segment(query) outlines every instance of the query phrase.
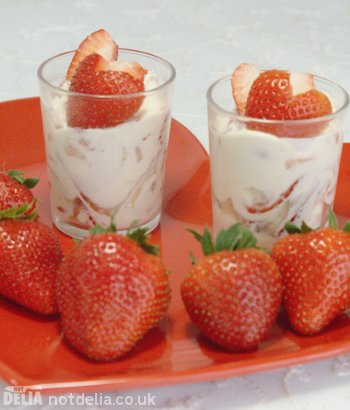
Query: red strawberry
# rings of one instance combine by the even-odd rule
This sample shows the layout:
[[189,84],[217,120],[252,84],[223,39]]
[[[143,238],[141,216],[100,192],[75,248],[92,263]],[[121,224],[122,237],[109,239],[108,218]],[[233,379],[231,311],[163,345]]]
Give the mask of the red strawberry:
[[14,218],[33,219],[37,216],[36,201],[30,189],[35,187],[39,180],[36,178],[24,178],[22,171],[12,170],[7,173],[2,171],[0,174],[0,219],[7,218]]
[[167,271],[158,257],[148,252],[155,252],[154,247],[146,243],[145,230],[137,230],[125,237],[97,226],[93,228],[93,234],[76,246],[72,252],[65,256],[58,278],[57,287],[57,297],[63,331],[66,338],[77,350],[91,359],[105,361],[117,358],[128,352],[165,314],[169,303],[170,292]]
[[71,80],[77,68],[81,61],[85,59],[89,55],[96,53],[102,56],[105,60],[110,61],[117,60],[118,54],[118,47],[108,32],[103,29],[101,29],[89,35],[80,45],[73,58],[66,75],[67,80]]
[[304,335],[311,335],[320,331],[336,317],[350,307],[350,223],[346,227],[348,232],[337,229],[334,214],[330,213],[330,227],[328,227],[313,231],[305,224],[299,229],[290,223],[285,227],[291,232],[295,233],[281,239],[273,247],[271,255],[279,267],[282,276],[284,293],[283,294],[283,302],[291,324],[295,330]]
[[313,89],[305,93],[295,96],[287,105],[288,114],[287,114],[290,119],[305,119],[314,118],[330,114],[332,111],[332,107],[328,97],[324,94],[317,90]]
[[324,116],[332,112],[332,106],[327,96],[321,92],[314,89],[313,75],[305,73],[291,73],[286,71],[274,70],[259,72],[256,67],[248,64],[242,64],[232,73],[232,91],[239,113],[248,117],[271,120],[287,120],[284,124],[265,124],[258,122],[250,122],[249,128],[271,133],[279,136],[294,137],[304,137],[319,134],[326,124],[314,124],[310,126],[303,124],[288,124],[288,120],[297,120]]
[[247,98],[245,115],[256,118],[273,119],[277,120],[286,119],[286,107],[287,103],[292,97],[291,87],[289,79],[289,73],[283,71],[272,70],[268,71],[262,72],[252,85]]
[[62,253],[59,241],[49,227],[38,222],[22,220],[12,220],[8,219],[0,221],[0,293],[4,296],[14,301],[35,312],[46,314],[52,314],[56,313],[57,309],[55,298],[55,285],[58,268],[62,258]]
[[256,241],[248,229],[242,225],[236,224],[218,234],[215,245],[213,244],[209,230],[205,230],[203,236],[191,231],[201,242],[205,256],[194,265],[182,284],[181,289],[182,298],[190,318],[200,331],[216,344],[230,350],[245,350],[254,348],[266,337],[277,314],[281,301],[282,292],[281,277],[276,265],[269,255],[256,248]]
[[[70,127],[93,128],[103,128],[117,125],[129,119],[140,107],[143,100],[143,96],[133,97],[125,94],[132,94],[144,91],[144,85],[142,81],[134,79],[130,74],[120,71],[114,71],[108,70],[109,64],[104,58],[97,54],[91,54],[84,59],[79,65],[71,82],[70,91],[86,94],[95,95],[112,95],[110,99],[98,97],[71,96],[68,101],[67,110],[68,123]],[[116,95],[125,95],[125,97],[112,98]]]

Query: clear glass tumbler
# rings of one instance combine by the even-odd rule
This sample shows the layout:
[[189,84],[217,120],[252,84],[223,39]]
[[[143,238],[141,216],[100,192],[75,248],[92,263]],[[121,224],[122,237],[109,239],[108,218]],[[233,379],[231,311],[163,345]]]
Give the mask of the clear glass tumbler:
[[[154,55],[136,50],[119,49],[118,60],[135,61],[148,71],[145,82],[145,91],[137,94],[117,95],[87,95],[68,91],[69,85],[65,79],[66,71],[75,52],[67,52],[53,57],[42,63],[38,70],[42,114],[48,171],[51,188],[51,207],[54,224],[63,232],[74,237],[86,237],[89,228],[96,224],[108,227],[112,216],[119,232],[126,232],[129,228],[146,227],[150,231],[158,225],[161,215],[166,153],[170,127],[172,92],[175,75],[175,69],[170,63]],[[116,126],[104,128],[81,128],[69,126],[67,122],[67,108],[72,101],[93,106],[107,102],[117,103],[142,97],[142,105],[132,118]]]
[[213,216],[214,232],[218,232],[236,222],[240,222],[250,227],[257,237],[259,245],[269,249],[275,241],[285,233],[284,226],[288,220],[299,224],[304,221],[313,228],[326,225],[329,208],[333,205],[339,168],[343,137],[343,127],[345,112],[349,102],[348,94],[339,86],[327,80],[315,76],[315,87],[327,95],[332,103],[333,112],[325,116],[312,119],[283,121],[259,119],[238,115],[234,108],[231,84],[231,76],[227,76],[213,83],[207,93]]

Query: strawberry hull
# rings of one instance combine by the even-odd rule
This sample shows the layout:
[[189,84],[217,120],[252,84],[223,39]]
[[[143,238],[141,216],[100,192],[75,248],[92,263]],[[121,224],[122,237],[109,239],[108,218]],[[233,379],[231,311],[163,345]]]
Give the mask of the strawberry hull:
[[[103,226],[108,226],[113,215],[119,232],[125,231],[132,227],[145,226],[150,229],[155,228],[160,220],[162,205],[165,163],[170,124],[171,92],[172,80],[162,88],[164,82],[174,72],[163,73],[155,65],[148,67],[148,73],[144,79],[145,91],[142,95],[142,104],[136,113],[128,120],[112,127],[94,128],[82,128],[69,126],[69,98],[81,98],[61,88],[61,92],[54,90],[48,90],[44,83],[41,90],[41,101],[48,168],[51,187],[51,203],[53,218],[58,228],[72,236],[84,237],[91,226],[97,223]],[[91,106],[102,100],[103,96],[82,95],[83,100],[91,99]],[[106,96],[106,101],[110,100],[119,96]],[[67,81],[62,87],[69,88]],[[156,58],[152,56],[153,63]],[[142,65],[147,66],[143,60]]]

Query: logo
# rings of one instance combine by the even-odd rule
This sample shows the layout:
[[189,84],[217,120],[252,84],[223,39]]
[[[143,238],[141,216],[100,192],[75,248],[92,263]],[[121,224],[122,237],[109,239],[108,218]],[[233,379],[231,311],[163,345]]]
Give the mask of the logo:
[[31,391],[27,386],[6,386],[3,392],[3,404],[6,405],[43,405],[42,398],[40,392],[35,391]]
[[120,406],[124,408],[127,406],[137,406],[142,405],[155,406],[155,401],[156,397],[150,393],[142,395],[120,395],[116,394],[110,395],[101,393],[85,394],[86,393],[76,394],[70,393],[63,395],[54,395],[42,396],[40,391],[35,391],[29,386],[20,386],[8,386],[3,389],[3,401],[2,405],[7,406],[39,406],[48,405],[48,407],[61,406],[80,406],[84,408],[92,406],[109,406],[113,407]]

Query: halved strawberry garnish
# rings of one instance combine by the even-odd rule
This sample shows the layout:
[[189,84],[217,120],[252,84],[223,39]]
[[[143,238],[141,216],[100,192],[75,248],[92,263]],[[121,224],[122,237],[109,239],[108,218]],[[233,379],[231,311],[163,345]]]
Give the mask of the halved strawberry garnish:
[[237,106],[237,110],[239,114],[244,115],[246,110],[246,104],[249,93],[252,85],[257,78],[260,74],[260,70],[255,66],[250,64],[242,63],[236,69],[233,73],[231,81],[232,87],[232,92]]
[[253,121],[249,124],[249,128],[271,133],[278,136],[299,137],[311,136],[320,133],[325,126],[326,123],[309,125],[298,124],[298,125],[289,124],[288,120],[296,120],[320,117],[332,113],[332,106],[327,96],[314,88],[313,75],[305,73],[291,73],[286,71],[274,70],[259,72],[255,66],[247,64],[242,64],[232,73],[232,88],[233,96],[236,102],[238,112],[249,117],[270,120],[287,120],[284,124],[265,124]]
[[80,45],[76,52],[68,69],[66,77],[67,80],[71,80],[80,62],[86,58],[89,55],[96,53],[102,56],[105,60],[110,61],[117,60],[118,52],[118,47],[108,32],[103,29],[101,29],[89,35]]
[[291,119],[303,119],[314,118],[330,114],[332,111],[332,107],[330,102],[327,96],[321,92],[314,89],[304,93],[296,96],[287,104],[288,116]]
[[[140,107],[143,100],[142,96],[129,97],[127,94],[132,94],[144,91],[144,86],[143,82],[134,78],[126,72],[109,70],[109,63],[100,54],[91,54],[84,59],[79,65],[75,73],[70,86],[70,91],[77,92],[90,95],[86,97],[82,96],[70,96],[67,106],[67,115],[68,125],[72,127],[89,128],[104,128],[117,125],[129,119]],[[91,95],[126,95],[125,98],[107,98],[92,97]]]
[[245,115],[256,118],[273,119],[286,119],[286,105],[292,94],[289,78],[289,74],[284,71],[272,70],[268,71],[262,72],[252,85],[247,99]]
[[125,72],[129,74],[137,80],[144,81],[144,78],[147,73],[147,70],[142,67],[141,65],[134,61],[116,61],[110,63],[110,69],[112,70]]

